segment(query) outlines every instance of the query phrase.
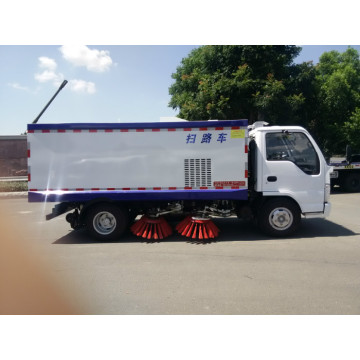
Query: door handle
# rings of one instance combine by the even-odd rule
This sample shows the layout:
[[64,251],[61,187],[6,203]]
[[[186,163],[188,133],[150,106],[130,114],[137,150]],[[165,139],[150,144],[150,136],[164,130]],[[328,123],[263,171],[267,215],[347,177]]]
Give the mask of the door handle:
[[268,176],[267,179],[269,182],[276,182],[277,181],[277,177],[275,176]]

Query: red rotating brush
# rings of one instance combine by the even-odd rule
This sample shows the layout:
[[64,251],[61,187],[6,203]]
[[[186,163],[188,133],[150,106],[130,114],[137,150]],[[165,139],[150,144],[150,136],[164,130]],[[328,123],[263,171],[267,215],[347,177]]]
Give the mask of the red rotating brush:
[[196,239],[205,239],[214,238],[219,235],[219,230],[216,226],[211,219],[207,218],[194,217],[188,216],[181,222],[176,226],[176,230],[182,235]]
[[164,239],[172,234],[172,230],[170,226],[163,217],[155,218],[151,218],[144,215],[141,219],[134,223],[130,229],[134,235],[142,237],[146,239],[155,239],[153,240]]

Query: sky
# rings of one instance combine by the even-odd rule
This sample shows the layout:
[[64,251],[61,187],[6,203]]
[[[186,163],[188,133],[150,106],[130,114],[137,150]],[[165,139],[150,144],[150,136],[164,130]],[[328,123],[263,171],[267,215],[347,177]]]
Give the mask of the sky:
[[[0,45],[0,135],[17,135],[26,131],[27,124],[32,122],[51,98],[64,79],[69,80],[67,84],[40,119],[38,123],[99,122],[157,122],[163,117],[175,117],[178,112],[169,107],[170,96],[168,90],[173,82],[171,76],[184,58],[197,46],[175,45],[136,45],[86,46],[24,45]],[[311,61],[317,63],[321,54],[326,51],[336,50],[342,52],[346,50],[347,45],[305,46],[301,44],[302,50],[295,62]],[[360,45],[354,46],[360,52]]]

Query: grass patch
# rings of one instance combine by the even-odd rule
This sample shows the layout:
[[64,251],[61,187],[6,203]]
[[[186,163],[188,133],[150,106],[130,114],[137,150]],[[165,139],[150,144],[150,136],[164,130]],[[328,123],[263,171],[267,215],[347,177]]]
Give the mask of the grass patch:
[[26,181],[0,181],[0,192],[21,192],[28,191],[28,182]]

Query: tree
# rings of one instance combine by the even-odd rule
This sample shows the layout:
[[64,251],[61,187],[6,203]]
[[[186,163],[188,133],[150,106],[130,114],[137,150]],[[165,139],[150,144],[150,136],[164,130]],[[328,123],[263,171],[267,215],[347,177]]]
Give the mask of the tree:
[[349,121],[345,121],[344,124],[344,132],[346,144],[351,146],[356,152],[360,153],[360,135],[359,137],[360,131],[360,109],[358,106],[350,117]]
[[248,118],[250,123],[260,119],[271,120],[281,113],[285,122],[288,114],[305,102],[300,92],[289,92],[288,85],[291,81],[291,76],[294,72],[296,67],[293,63],[293,59],[299,54],[301,48],[294,46],[283,46],[203,46],[192,51],[188,57],[183,59],[176,72],[171,76],[176,82],[170,87],[169,92],[172,97],[169,104],[173,109],[179,109],[179,117],[189,120],[225,119]]
[[360,66],[359,53],[354,49],[349,47],[343,54],[336,51],[326,52],[320,58],[317,68],[317,81],[319,92],[318,96],[319,110],[317,127],[319,131],[321,141],[321,145],[324,151],[329,154],[342,154],[348,142],[354,145],[358,143],[359,134],[360,98]]

